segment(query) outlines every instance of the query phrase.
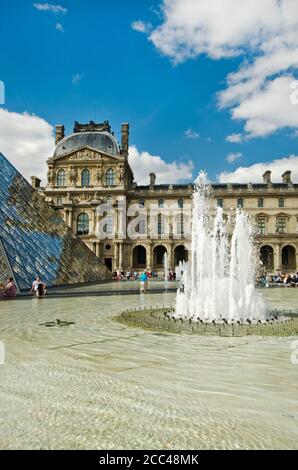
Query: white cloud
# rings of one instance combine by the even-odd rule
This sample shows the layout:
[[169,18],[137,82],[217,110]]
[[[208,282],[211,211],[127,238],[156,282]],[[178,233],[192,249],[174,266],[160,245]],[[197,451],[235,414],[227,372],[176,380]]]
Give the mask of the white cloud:
[[138,21],[134,21],[131,25],[132,29],[138,32],[144,33],[148,33],[152,30],[152,26],[151,23],[146,23],[140,20],[136,20]]
[[281,182],[282,180],[281,176],[285,171],[289,170],[293,173],[291,177],[293,182],[298,182],[298,156],[294,155],[290,155],[290,156],[273,160],[268,162],[257,163],[247,167],[238,167],[234,172],[223,172],[219,174],[217,178],[220,183],[247,183],[252,182],[259,183],[263,182],[262,176],[267,169],[272,171],[271,177],[273,182]]
[[134,173],[135,179],[138,184],[149,184],[149,172],[156,172],[156,180],[157,184],[168,183],[175,183],[185,181],[191,181],[193,176],[193,170],[194,166],[191,160],[185,163],[175,162],[168,163],[159,156],[154,156],[145,151],[139,151],[136,146],[131,146],[129,150],[129,162]]
[[55,26],[57,28],[55,29],[61,32],[64,32],[64,29],[62,24],[58,22],[57,22]]
[[34,3],[33,5],[37,10],[41,11],[45,11],[50,12],[56,14],[62,13],[63,14],[67,13],[68,9],[60,5],[51,4],[47,3]]
[[53,153],[55,143],[53,135],[53,127],[43,119],[37,116],[26,113],[19,113],[11,112],[5,109],[0,109],[0,151],[19,171],[30,183],[30,176],[37,176],[41,178],[45,181],[46,171],[46,166],[45,162]]
[[242,134],[240,133],[235,133],[230,135],[229,134],[226,138],[226,141],[232,143],[241,143],[242,141]]
[[82,80],[84,76],[84,74],[78,73],[77,73],[72,76],[72,84],[75,85],[79,85]]
[[260,89],[256,90],[253,94],[248,97],[243,99],[232,111],[232,118],[237,120],[241,119],[246,121],[245,128],[246,134],[246,138],[259,137],[271,134],[283,127],[298,128],[298,106],[293,105],[290,100],[291,90],[291,85],[293,78],[289,76],[282,76],[266,82],[266,85]]
[[196,138],[197,140],[200,136],[201,135],[192,129],[190,128],[188,129],[184,132],[184,134],[185,138],[190,139],[196,140]]
[[234,162],[242,157],[242,153],[238,152],[236,153],[229,153],[226,158],[226,161],[229,163],[234,163]]
[[[46,161],[53,154],[55,146],[54,131],[53,126],[43,119],[37,116],[26,113],[19,113],[11,112],[5,109],[0,109],[0,151],[18,170],[30,183],[30,176],[37,176],[46,182],[46,174],[47,170]],[[191,160],[185,163],[175,162],[166,162],[159,156],[154,156],[144,151],[139,152],[136,146],[131,146],[129,152],[129,161],[133,169],[136,181],[140,184],[149,184],[149,173],[153,171],[157,177],[157,183],[173,183],[185,181],[191,181],[194,166]]]
[[[219,59],[240,56],[244,59],[238,70],[227,76],[227,88],[218,94],[219,107],[231,109],[233,119],[244,120],[247,138],[266,135],[285,127],[297,128],[297,122],[293,115],[298,109],[290,109],[289,98],[291,91],[286,88],[289,74],[298,69],[298,0],[249,0],[244,4],[238,0],[164,0],[162,4],[163,14],[163,22],[149,34],[149,38],[161,53],[170,57],[175,64],[205,54],[214,59]],[[272,108],[279,114],[278,119],[269,117]]]

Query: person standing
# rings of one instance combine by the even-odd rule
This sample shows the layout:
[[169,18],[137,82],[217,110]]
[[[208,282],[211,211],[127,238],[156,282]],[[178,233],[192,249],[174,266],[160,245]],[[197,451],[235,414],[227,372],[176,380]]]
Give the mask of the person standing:
[[140,293],[144,292],[146,291],[148,278],[146,272],[143,272],[140,276]]
[[45,284],[42,282],[40,277],[37,277],[36,280],[33,281],[32,286],[30,292],[34,292],[34,294],[35,296],[40,297],[44,295],[45,291]]

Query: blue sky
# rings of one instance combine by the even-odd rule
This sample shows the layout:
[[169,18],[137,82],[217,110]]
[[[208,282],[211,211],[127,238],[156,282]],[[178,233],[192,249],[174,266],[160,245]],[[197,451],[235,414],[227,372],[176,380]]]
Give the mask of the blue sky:
[[[74,121],[109,120],[118,137],[121,123],[128,121],[131,127],[131,144],[139,151],[158,156],[167,163],[176,162],[175,172],[181,163],[194,162],[194,175],[203,167],[214,181],[221,172],[234,172],[240,165],[246,167],[296,154],[298,140],[295,116],[274,124],[273,132],[268,122],[269,108],[263,130],[258,133],[258,119],[247,110],[247,96],[243,95],[237,103],[220,108],[218,93],[229,88],[227,81],[228,74],[236,73],[246,62],[254,64],[255,58],[263,54],[264,48],[252,47],[241,39],[235,42],[237,27],[232,43],[230,37],[215,38],[214,29],[196,42],[187,45],[188,40],[175,37],[175,8],[183,8],[181,27],[187,39],[189,24],[188,18],[201,13],[194,8],[193,0],[189,0],[181,7],[180,1],[134,0],[85,0],[59,1],[47,4],[41,2],[37,8],[28,0],[1,1],[1,35],[4,40],[1,47],[0,79],[5,83],[6,90],[5,103],[0,108],[9,112],[34,114],[53,126],[62,122],[70,133]],[[291,62],[287,70],[276,70],[265,78],[267,87],[277,78],[282,76],[295,78],[296,65]],[[228,136],[241,133],[240,142],[232,143],[227,141]],[[0,127],[0,148],[6,136],[2,125],[2,137]],[[230,114],[236,110],[242,119],[232,119]],[[135,31],[141,27],[131,25],[138,20],[145,32]],[[248,121],[254,131],[244,131]],[[52,11],[59,6],[68,11]],[[210,26],[206,17],[203,29]],[[31,159],[30,155],[22,155],[18,158]],[[251,36],[255,36],[255,29],[249,29]],[[252,101],[260,90],[255,89]],[[297,164],[295,159],[293,169],[295,173]],[[290,30],[294,25],[285,23]],[[170,21],[165,20],[165,10]],[[254,106],[262,106],[262,100]],[[274,106],[271,113],[277,113]],[[295,110],[298,116],[298,105]]]

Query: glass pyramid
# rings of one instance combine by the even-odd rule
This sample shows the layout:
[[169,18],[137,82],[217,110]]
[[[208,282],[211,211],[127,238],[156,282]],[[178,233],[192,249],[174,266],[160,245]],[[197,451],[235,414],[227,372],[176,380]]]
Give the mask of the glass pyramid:
[[20,291],[29,289],[36,276],[40,276],[42,280],[48,287],[97,281],[110,278],[111,274],[107,269],[80,239],[73,234],[71,230],[57,214],[19,173],[7,159],[0,152],[0,282],[5,282],[8,275],[12,275]]

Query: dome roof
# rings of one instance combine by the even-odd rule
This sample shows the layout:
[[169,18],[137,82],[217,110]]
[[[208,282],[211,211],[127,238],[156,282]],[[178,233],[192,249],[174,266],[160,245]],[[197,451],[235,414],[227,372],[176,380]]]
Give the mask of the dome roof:
[[71,152],[78,150],[85,147],[91,147],[96,150],[103,152],[109,155],[115,156],[119,156],[119,147],[117,142],[115,138],[111,133],[104,131],[100,132],[78,132],[64,138],[60,141],[56,147],[54,154],[54,158],[60,157]]

